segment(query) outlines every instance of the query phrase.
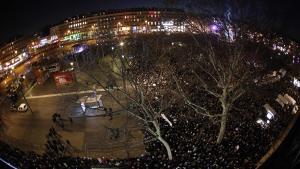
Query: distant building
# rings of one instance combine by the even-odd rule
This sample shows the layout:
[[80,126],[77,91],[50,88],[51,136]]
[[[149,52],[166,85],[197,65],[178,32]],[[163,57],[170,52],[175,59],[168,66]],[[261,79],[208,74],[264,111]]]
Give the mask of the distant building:
[[28,58],[28,50],[27,45],[31,39],[30,37],[24,37],[17,39],[8,43],[7,43],[0,47],[0,71],[3,71],[13,67],[17,65]]
[[[96,45],[111,41],[119,40],[134,34],[148,34],[156,32],[160,32],[170,34],[175,34],[188,32],[195,33],[213,33],[218,34],[219,27],[214,18],[209,18],[205,17],[199,18],[193,16],[189,16],[182,10],[176,9],[154,8],[136,8],[134,9],[110,10],[91,13],[84,15],[80,15],[66,19],[66,20],[50,28],[50,35],[38,35],[36,34],[31,37],[23,37],[2,45],[0,45],[0,72],[13,67],[17,65],[29,57],[37,55],[44,57],[44,55],[53,56],[63,55],[60,49],[66,48],[68,52],[72,50],[72,45],[79,44]],[[258,32],[248,30],[246,38],[254,42],[261,43],[272,49],[280,55],[292,55],[292,62],[298,64],[300,63],[300,51],[297,43],[278,36],[271,37]]]
[[167,32],[185,32],[184,20],[185,14],[183,11],[175,9],[148,9],[144,8],[142,9],[114,10],[107,11],[103,11],[86,15],[78,16],[67,19],[63,23],[50,28],[50,35],[59,37],[60,41],[64,43],[75,41],[82,41],[99,39],[106,40],[110,38],[117,38],[135,33]]

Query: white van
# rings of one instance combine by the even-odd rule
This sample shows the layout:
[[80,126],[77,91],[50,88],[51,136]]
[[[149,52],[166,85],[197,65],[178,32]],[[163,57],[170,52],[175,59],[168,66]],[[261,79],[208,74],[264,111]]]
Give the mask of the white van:
[[28,106],[24,103],[21,103],[18,108],[18,111],[21,112],[26,112],[28,110]]

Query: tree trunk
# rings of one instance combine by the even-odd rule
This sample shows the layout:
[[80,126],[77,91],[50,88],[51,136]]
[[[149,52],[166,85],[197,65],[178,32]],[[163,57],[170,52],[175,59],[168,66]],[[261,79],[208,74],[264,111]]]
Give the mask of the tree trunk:
[[170,160],[172,160],[173,159],[171,149],[168,143],[160,136],[157,137],[160,142],[162,142],[162,143],[166,149],[167,151],[169,161]]
[[217,144],[220,144],[224,136],[226,128],[227,119],[229,108],[228,104],[222,102],[222,109],[223,109],[222,113],[221,124],[217,140]]
[[153,121],[154,126],[156,130],[157,138],[164,146],[166,148],[168,156],[168,159],[171,160],[173,159],[171,149],[169,145],[161,136],[159,124],[155,121]]

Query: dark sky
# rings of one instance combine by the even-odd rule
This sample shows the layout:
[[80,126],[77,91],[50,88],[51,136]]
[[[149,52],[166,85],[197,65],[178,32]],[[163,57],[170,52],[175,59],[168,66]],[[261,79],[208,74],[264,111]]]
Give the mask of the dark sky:
[[[79,14],[105,9],[123,8],[144,7],[162,7],[163,5],[162,0],[2,0],[0,7],[0,17],[1,21],[0,28],[0,43],[18,35],[30,34],[38,31],[48,25],[55,24],[65,19],[65,18]],[[283,0],[279,1],[273,0],[265,0],[265,4],[264,8],[268,10],[270,19],[279,18],[279,21],[276,26],[278,30],[289,35],[291,37],[300,41],[300,7],[296,2],[296,0]],[[255,10],[253,10],[254,14]]]
[[142,7],[146,6],[147,7],[161,6],[162,4],[160,0],[96,0],[1,0],[0,11],[0,17],[1,21],[0,28],[0,42],[12,38],[17,35],[29,34],[37,31],[48,25],[55,24],[71,16],[84,13],[105,9],[125,8]]

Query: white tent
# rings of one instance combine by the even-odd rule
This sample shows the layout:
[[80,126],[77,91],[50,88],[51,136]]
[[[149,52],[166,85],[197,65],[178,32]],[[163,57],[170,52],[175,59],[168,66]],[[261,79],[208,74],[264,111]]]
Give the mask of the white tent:
[[295,105],[296,103],[296,102],[292,97],[287,94],[285,94],[284,97],[291,105]]
[[297,113],[299,109],[297,105],[295,105],[292,111],[293,114],[296,114]]
[[263,107],[266,109],[267,113],[267,118],[270,119],[274,118],[274,117],[277,113],[276,112],[269,104],[265,104]]
[[280,107],[284,107],[285,104],[278,98],[276,98],[276,101],[282,106]]
[[284,97],[280,94],[278,95],[278,99],[281,99],[279,100],[285,104],[289,104],[289,101]]

